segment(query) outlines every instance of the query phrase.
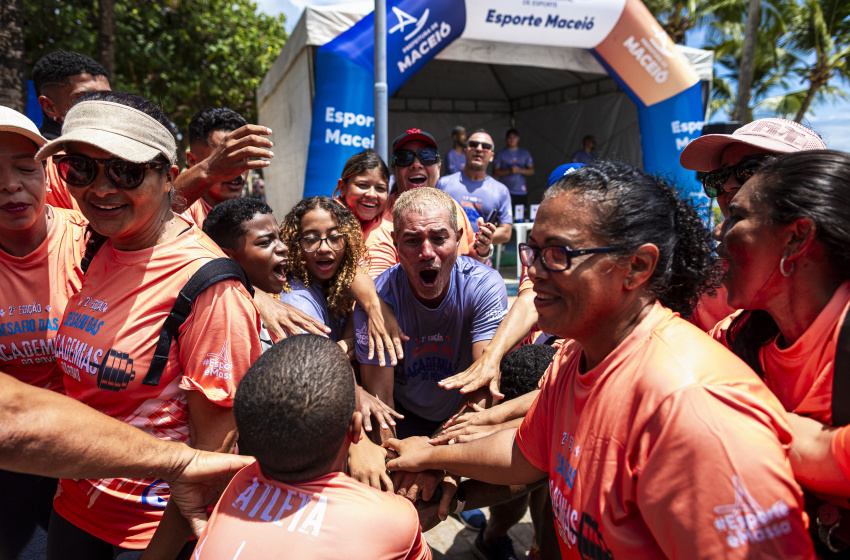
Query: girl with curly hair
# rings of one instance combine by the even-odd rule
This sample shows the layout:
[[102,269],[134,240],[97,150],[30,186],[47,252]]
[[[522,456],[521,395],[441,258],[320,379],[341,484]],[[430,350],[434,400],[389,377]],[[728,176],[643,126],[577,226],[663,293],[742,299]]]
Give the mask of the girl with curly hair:
[[283,242],[291,249],[286,269],[287,280],[284,285],[281,300],[324,322],[332,331],[329,336],[336,341],[342,340],[345,324],[354,302],[350,294],[350,288],[358,271],[358,265],[364,256],[364,250],[360,223],[348,208],[327,197],[310,197],[297,203],[285,217],[281,229]]

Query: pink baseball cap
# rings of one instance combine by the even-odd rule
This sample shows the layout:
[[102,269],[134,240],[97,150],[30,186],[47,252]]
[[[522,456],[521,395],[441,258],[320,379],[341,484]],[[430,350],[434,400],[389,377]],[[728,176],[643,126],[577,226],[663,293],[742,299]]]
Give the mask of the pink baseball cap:
[[681,153],[680,163],[684,168],[697,171],[707,172],[720,168],[723,151],[732,144],[739,143],[762,149],[767,153],[787,153],[799,151],[827,149],[819,135],[807,127],[797,122],[779,118],[766,118],[756,120],[738,129],[732,134],[712,134],[699,137],[689,143]]

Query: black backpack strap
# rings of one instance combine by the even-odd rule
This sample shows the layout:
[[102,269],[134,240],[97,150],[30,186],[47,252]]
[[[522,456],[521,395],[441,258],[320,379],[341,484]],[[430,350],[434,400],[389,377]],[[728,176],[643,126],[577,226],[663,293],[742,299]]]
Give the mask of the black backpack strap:
[[833,426],[842,426],[850,424],[850,312],[847,312],[840,330],[837,343],[834,364],[831,407]]
[[238,279],[253,297],[254,292],[245,272],[240,265],[230,258],[218,258],[207,263],[197,270],[181,290],[172,308],[161,329],[155,352],[148,371],[143,381],[144,385],[157,386],[167,363],[172,338],[177,338],[179,329],[191,312],[193,302],[202,292],[212,285],[227,279]]
[[86,243],[85,252],[84,256],[81,261],[81,269],[84,275],[85,274],[94,256],[104,244],[108,238],[96,232],[88,225],[89,234],[89,238]]

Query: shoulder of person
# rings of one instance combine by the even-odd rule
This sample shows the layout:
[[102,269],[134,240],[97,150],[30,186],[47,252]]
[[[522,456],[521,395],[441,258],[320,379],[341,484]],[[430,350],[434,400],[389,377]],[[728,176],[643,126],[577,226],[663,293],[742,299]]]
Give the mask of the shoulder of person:
[[88,226],[88,221],[80,211],[51,206],[52,211],[58,216],[65,220],[65,221],[68,226],[75,227],[73,226],[84,228]]
[[499,190],[503,190],[509,194],[509,190],[507,186],[502,182],[495,178],[489,175],[487,175],[488,180]]
[[455,269],[458,275],[465,281],[474,283],[475,285],[486,284],[494,284],[498,287],[505,289],[504,281],[498,271],[487,265],[465,255],[459,255],[455,264]]

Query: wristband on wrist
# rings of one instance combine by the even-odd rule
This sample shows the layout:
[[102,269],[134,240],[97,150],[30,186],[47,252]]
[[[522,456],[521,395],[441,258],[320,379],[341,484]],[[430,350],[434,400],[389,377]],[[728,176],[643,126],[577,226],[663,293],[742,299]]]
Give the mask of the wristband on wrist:
[[478,250],[476,246],[475,251],[479,258],[491,258],[494,252],[493,246],[491,243],[489,247],[489,251],[486,255],[482,255]]

